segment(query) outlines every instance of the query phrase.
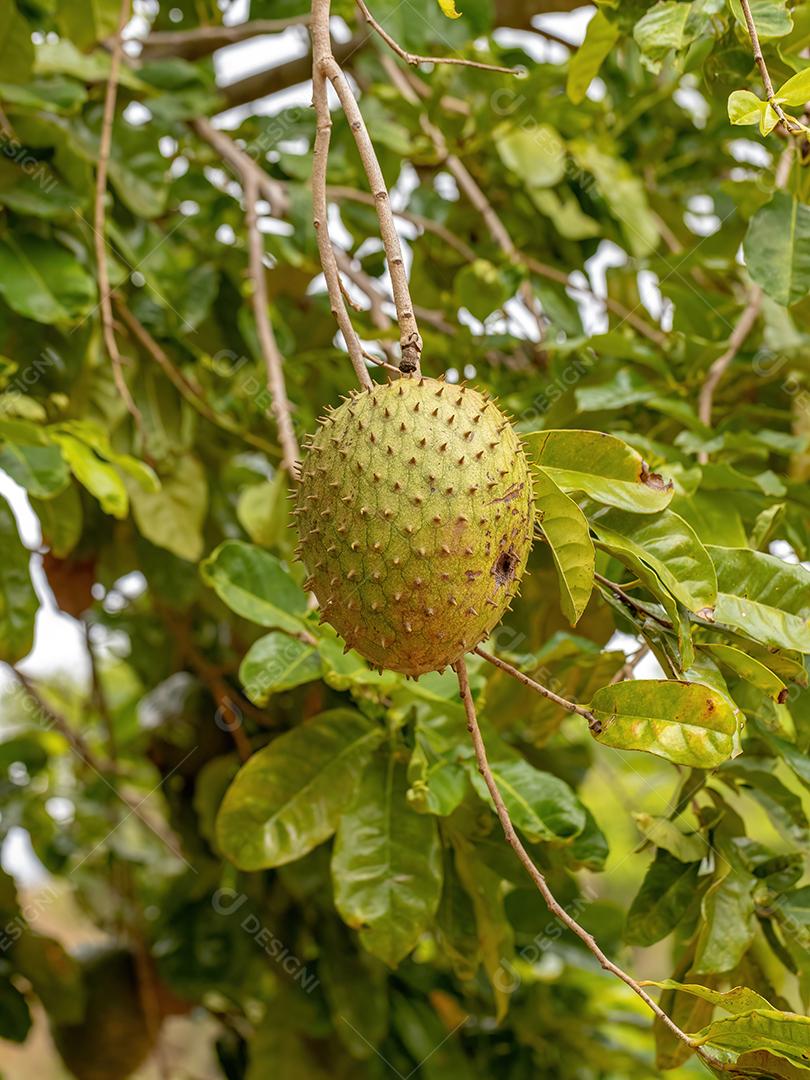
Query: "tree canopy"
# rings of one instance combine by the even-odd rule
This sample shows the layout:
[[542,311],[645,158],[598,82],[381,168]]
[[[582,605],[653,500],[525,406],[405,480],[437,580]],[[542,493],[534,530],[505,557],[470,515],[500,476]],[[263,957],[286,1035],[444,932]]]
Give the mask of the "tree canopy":
[[[161,1077],[185,1076],[160,1027],[178,1014],[207,1048],[204,1075],[232,1080],[408,1077],[601,1078],[724,1075],[796,1080],[810,1069],[810,823],[810,539],[810,143],[810,3],[785,0],[602,0],[593,8],[510,0],[253,0],[249,2],[0,0],[0,467],[32,509],[42,534],[35,552],[23,545],[11,503],[0,497],[0,657],[10,673],[0,716],[1,835],[22,827],[51,880],[119,950],[87,959],[53,930],[7,873],[0,877],[0,1037],[21,1044],[44,1013],[72,1075],[121,1080],[152,1058]],[[486,391],[511,418],[531,461],[537,532],[521,594],[487,642],[449,669],[413,680],[370,664],[322,620],[300,561],[291,499],[308,436],[347,394],[418,373]],[[41,602],[76,618],[86,633],[92,679],[26,674]],[[277,62],[232,77],[223,50],[245,41],[264,43]]]

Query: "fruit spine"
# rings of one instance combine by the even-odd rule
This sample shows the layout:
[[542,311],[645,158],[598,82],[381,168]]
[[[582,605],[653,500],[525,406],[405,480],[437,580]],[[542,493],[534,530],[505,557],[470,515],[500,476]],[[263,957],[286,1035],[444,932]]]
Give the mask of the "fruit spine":
[[495,403],[476,390],[422,377],[409,377],[354,394],[322,420],[302,467],[296,510],[300,539],[299,552],[311,576],[307,584],[317,597],[324,617],[346,641],[374,665],[414,676],[449,665],[488,636],[516,595],[531,545],[534,512],[530,471],[517,433]]

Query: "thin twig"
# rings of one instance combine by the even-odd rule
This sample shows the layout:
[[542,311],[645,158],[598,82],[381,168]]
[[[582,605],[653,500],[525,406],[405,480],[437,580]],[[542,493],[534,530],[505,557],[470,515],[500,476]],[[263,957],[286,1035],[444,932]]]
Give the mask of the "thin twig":
[[606,309],[631,326],[639,333],[658,346],[663,347],[667,342],[667,335],[658,328],[652,326],[634,311],[609,295],[601,296],[588,287],[584,287],[574,284],[565,272],[543,263],[521,252],[521,258],[527,269],[541,277],[557,282],[565,287],[584,294],[596,300]]
[[775,100],[775,93],[768,69],[764,59],[758,34],[750,5],[749,0],[740,0],[740,4],[745,20],[752,46],[753,56],[759,70],[765,91],[770,105],[788,133],[798,132],[803,129],[795,124],[784,112],[781,106]]
[[65,717],[45,702],[30,679],[12,665],[11,670],[30,700],[34,703],[49,726],[59,732],[82,763],[97,775],[112,792],[125,803],[131,813],[156,835],[174,856],[185,862],[178,840],[162,818],[148,816],[142,807],[147,798],[140,798],[116,783],[114,778],[119,774],[114,762],[102,759],[94,754],[81,734],[74,730]]
[[513,75],[519,75],[523,73],[523,68],[507,67],[489,64],[458,57],[442,57],[424,56],[408,52],[390,35],[374,17],[363,0],[356,0],[357,5],[367,22],[390,48],[402,59],[412,66],[417,66],[423,63],[464,66],[492,72]]
[[[698,413],[700,421],[708,427],[711,427],[714,394],[718,384],[750,333],[759,315],[763,299],[763,291],[759,285],[753,284],[749,292],[748,300],[728,339],[727,349],[711,364],[699,394]],[[705,463],[708,459],[707,453],[701,452],[701,463]]]
[[640,997],[660,1021],[681,1041],[694,1050],[700,1051],[693,1042],[649,995],[637,981],[607,957],[595,940],[558,902],[551,891],[544,876],[534,863],[517,834],[489,765],[485,746],[478,723],[469,683],[465,661],[463,657],[454,666],[458,679],[460,692],[475,753],[478,770],[483,778],[491,797],[506,839],[536,886],[551,913],[582,941],[604,969],[615,975]]
[[[431,232],[460,254],[466,260],[472,262],[478,257],[475,251],[461,239],[440,223],[412,211],[392,207],[393,215],[411,223],[427,232]],[[375,208],[375,199],[370,193],[339,185],[327,185],[327,196],[336,201],[346,200],[361,203]]]
[[524,685],[545,697],[569,712],[577,714],[586,719],[590,730],[596,734],[601,733],[601,724],[596,718],[591,711],[584,707],[561,697],[502,659],[486,651],[479,646],[472,650],[479,656],[508,674]]
[[87,619],[82,619],[82,625],[84,630],[85,642],[91,669],[91,684],[92,700],[104,724],[107,742],[109,760],[117,766],[118,759],[116,734],[113,720],[101,680],[98,662],[94,646],[91,637],[91,626]]
[[174,366],[165,351],[128,308],[123,298],[113,295],[119,315],[132,335],[159,366],[182,396],[200,416],[227,432],[242,439],[247,443],[270,455],[277,455],[278,451],[274,445],[249,432],[244,431],[226,415],[213,409],[203,398],[201,388]]
[[105,207],[108,167],[112,141],[112,131],[117,95],[118,79],[122,54],[122,35],[129,18],[130,0],[122,0],[120,8],[117,30],[112,45],[109,76],[106,87],[97,165],[94,207],[94,239],[99,291],[99,303],[104,341],[112,366],[114,382],[127,410],[132,417],[139,434],[143,439],[143,418],[133,398],[123,373],[124,362],[119,350],[114,327],[111,298],[111,291],[106,249],[106,228]]
[[384,308],[387,297],[377,281],[369,275],[360,266],[355,266],[349,253],[342,249],[336,249],[335,253],[339,269],[368,299],[370,304],[369,313],[371,319],[377,329],[385,331],[391,328],[391,320]]
[[273,216],[284,217],[289,210],[290,202],[284,184],[270,176],[252,156],[239,146],[224,132],[214,127],[209,120],[199,116],[192,121],[192,126],[198,135],[212,147],[237,173],[241,180],[248,172],[254,176],[262,194],[270,205]]
[[[763,291],[759,285],[753,284],[750,290],[747,303],[729,337],[726,350],[712,363],[699,393],[698,404],[698,414],[700,421],[708,427],[712,426],[712,418],[714,395],[718,385],[750,333],[761,310],[763,299]],[[789,143],[781,155],[776,170],[774,182],[776,190],[782,190],[787,184],[793,159],[793,144]],[[700,464],[706,464],[708,460],[708,452],[701,451],[698,458]]]
[[245,215],[248,243],[250,276],[253,284],[252,301],[258,336],[266,367],[268,389],[270,393],[272,411],[276,421],[284,466],[293,482],[298,478],[298,465],[301,455],[291,418],[289,402],[283,368],[283,358],[278,346],[268,312],[268,301],[262,236],[258,227],[256,206],[259,196],[259,185],[254,170],[247,169],[243,176],[243,187],[245,198]]
[[291,27],[308,25],[310,14],[304,14],[281,19],[258,19],[231,26],[203,26],[185,31],[151,31],[146,38],[138,39],[142,46],[140,59],[154,59],[162,57],[178,57],[193,60],[209,55],[217,50],[258,36],[281,33]]
[[[459,187],[482,217],[493,240],[511,262],[547,279],[590,296],[661,348],[667,343],[666,335],[659,329],[651,326],[633,311],[609,296],[602,297],[591,290],[574,285],[565,272],[549,266],[520,251],[486,195],[458,155],[450,152],[442,132],[424,113],[420,118],[421,127],[431,140],[444,165],[454,177]],[[381,61],[389,76],[409,103],[419,105],[417,93],[387,56]],[[533,307],[524,298],[528,310],[534,315]]]
[[595,580],[609,590],[627,607],[655,621],[665,628],[672,629],[672,624],[670,620],[653,612],[648,610],[638,601],[628,593],[619,585],[597,572],[594,575]]
[[319,63],[320,58],[331,53],[331,42],[329,28],[329,0],[322,0],[321,7],[325,7],[316,19],[314,4],[311,28],[313,59],[312,69],[313,91],[313,103],[316,115],[316,131],[313,152],[312,178],[313,220],[320,258],[332,311],[342,335],[357,378],[362,388],[369,389],[374,385],[368,372],[363,349],[348,312],[342,292],[336,256],[329,231],[326,182],[332,123],[327,90],[327,81]]
[[[400,335],[401,371],[419,373],[422,342],[413,308],[401,246],[387,189],[375,150],[353,92],[332,52],[329,26],[330,0],[313,0],[311,29],[313,52],[313,85],[319,137],[327,121],[328,113],[325,79],[332,83],[347,119],[373,196],[388,266]],[[329,128],[319,144],[316,136],[316,151],[320,197],[325,203],[325,181]],[[316,176],[314,159],[313,164],[313,189]],[[316,209],[316,220],[325,216]]]

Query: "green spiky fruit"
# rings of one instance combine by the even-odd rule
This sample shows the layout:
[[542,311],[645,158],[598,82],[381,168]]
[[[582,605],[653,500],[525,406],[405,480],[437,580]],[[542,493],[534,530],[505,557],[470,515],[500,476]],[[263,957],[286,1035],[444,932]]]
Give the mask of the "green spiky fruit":
[[529,468],[517,433],[497,406],[476,390],[414,376],[358,393],[324,418],[303,465],[296,510],[303,558],[323,614],[345,641],[375,665],[414,676],[450,665],[489,635],[517,592],[532,541],[533,503]]

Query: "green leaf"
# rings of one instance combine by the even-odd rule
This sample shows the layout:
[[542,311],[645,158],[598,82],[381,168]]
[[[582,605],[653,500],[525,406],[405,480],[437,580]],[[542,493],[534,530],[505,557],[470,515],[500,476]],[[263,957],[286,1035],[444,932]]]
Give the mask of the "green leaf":
[[[750,0],[750,9],[757,31],[758,36],[763,40],[782,37],[790,33],[793,27],[793,21],[786,8],[785,0]],[[742,29],[747,38],[748,31],[740,0],[728,0],[737,22]]]
[[698,1045],[708,1044],[728,1050],[743,1052],[753,1050],[764,1050],[807,1069],[810,1058],[810,1017],[798,1014],[771,1009],[757,1009],[740,1015],[716,1020],[693,1036]]
[[765,645],[810,652],[810,573],[801,566],[787,563],[777,557],[741,548],[737,549],[709,546],[708,550],[715,565],[718,581],[718,598],[715,615],[717,622],[726,624]]
[[572,626],[576,624],[587,606],[593,587],[595,554],[586,518],[575,502],[563,493],[548,473],[536,469],[534,476],[534,490],[538,524],[551,549],[560,584],[561,608]]
[[[48,41],[38,44],[36,49],[34,67],[35,74],[40,76],[61,75],[69,75],[82,82],[105,82],[109,77],[111,59],[109,53],[99,50],[89,53],[83,53],[70,41],[64,39],[55,41]],[[119,72],[119,83],[135,91],[144,91],[147,87],[128,66],[122,66]]]
[[39,520],[42,533],[43,543],[47,545],[54,556],[61,559],[66,558],[77,545],[81,536],[83,519],[83,514],[78,485],[72,483],[63,491],[54,497],[47,499],[31,498],[31,505]]
[[690,40],[686,32],[687,22],[692,4],[682,3],[677,0],[659,0],[635,25],[633,35],[641,51],[651,62],[651,69],[655,71],[660,70],[660,63],[671,49],[680,50]]
[[475,918],[478,945],[482,961],[492,986],[496,1004],[496,1020],[501,1022],[507,1013],[510,994],[505,984],[509,982],[511,966],[507,967],[513,955],[514,943],[514,931],[505,913],[502,883],[498,875],[476,857],[474,846],[460,837],[453,837],[456,872],[472,902]]
[[280,631],[273,631],[254,642],[243,659],[239,669],[239,676],[248,698],[255,704],[263,708],[273,694],[288,690],[318,678],[322,675],[321,659],[316,648]]
[[5,82],[0,82],[0,100],[29,109],[41,109],[55,113],[74,113],[87,101],[87,93],[83,85],[76,81],[68,78],[55,77],[50,79],[36,79],[22,85]]
[[30,76],[34,60],[34,48],[31,36],[31,26],[18,10],[15,4],[9,3],[0,7],[0,68],[4,81],[11,83],[24,83]]
[[[496,754],[489,760],[493,776],[514,824],[530,841],[569,840],[583,831],[586,822],[585,809],[567,783],[551,774],[536,769],[517,754],[499,760]],[[492,805],[491,797],[484,781],[472,761],[467,764],[472,783],[480,797]]]
[[29,569],[30,555],[21,542],[14,517],[6,500],[0,496],[0,548],[2,555],[0,562],[0,661],[15,663],[27,654],[33,645],[35,616],[39,605],[31,580]]
[[718,775],[725,780],[729,778],[737,783],[731,787],[739,787],[762,805],[778,831],[791,843],[804,850],[807,846],[810,836],[808,821],[804,811],[802,799],[782,783],[774,773],[776,762],[771,758],[760,758],[746,754],[734,763],[725,765]]
[[731,971],[741,961],[753,941],[756,931],[756,922],[754,914],[754,890],[757,880],[745,871],[731,865],[724,859],[720,864],[717,876],[702,900],[702,918],[692,970],[696,973],[709,974]]
[[126,518],[129,510],[129,499],[126,487],[117,469],[110,463],[99,458],[93,449],[84,442],[72,435],[55,432],[53,437],[75,477],[99,502],[103,511],[119,519]]
[[240,492],[236,511],[239,522],[254,544],[267,548],[279,547],[282,543],[288,516],[285,505],[288,492],[288,481],[285,473],[280,470],[274,475],[273,480],[247,486]]
[[484,259],[478,259],[466,266],[456,275],[455,284],[456,299],[459,305],[467,308],[474,317],[482,321],[499,308],[508,300],[512,291],[502,273],[491,263]]
[[654,514],[638,515],[615,509],[585,506],[592,528],[602,542],[614,553],[628,553],[644,562],[657,576],[673,596],[690,610],[710,617],[717,598],[716,574],[710,555],[687,522],[672,510],[667,509]]
[[396,750],[390,748],[377,754],[364,776],[353,803],[340,819],[332,862],[335,905],[345,922],[358,931],[360,940],[366,949],[392,967],[396,966],[415,946],[432,921],[439,903],[442,885],[442,851],[435,817],[417,813],[409,807],[406,796],[408,785],[405,765],[397,759]]
[[581,491],[598,501],[617,508],[639,513],[653,513],[666,507],[672,496],[672,485],[664,482],[660,476],[650,472],[640,455],[620,439],[600,432],[579,430],[548,430],[526,434],[524,439],[534,464],[548,474],[560,488],[566,491]]
[[633,817],[637,826],[647,840],[657,847],[666,851],[680,861],[685,863],[701,861],[711,850],[705,838],[699,833],[684,834],[673,822],[666,818],[652,816],[643,812],[634,812]]
[[16,1043],[24,1043],[30,1030],[32,1021],[28,1006],[24,996],[12,983],[8,978],[0,978],[0,1038]]
[[[601,231],[599,224],[583,211],[575,195],[570,191],[564,189],[531,188],[530,193],[531,199],[537,208],[550,219],[558,233],[567,239],[580,240],[600,235]],[[546,281],[535,279],[535,288],[544,310],[544,314],[555,324],[567,325],[570,320],[566,306],[560,302],[552,286]]]
[[774,701],[783,702],[787,693],[787,688],[782,679],[757,659],[737,648],[721,643],[701,643],[701,649],[708,652],[720,665],[732,671],[744,681],[766,692]]
[[682,863],[665,851],[659,850],[649,867],[639,892],[633,901],[628,913],[624,937],[630,944],[648,946],[666,937],[679,923],[694,899],[698,883],[699,863]]
[[0,242],[0,293],[11,308],[20,314],[41,323],[52,324],[69,324],[88,314],[96,303],[96,286],[93,278],[69,250],[58,243],[33,235],[16,232],[6,234]]
[[578,138],[569,143],[569,148],[578,165],[593,175],[596,180],[599,191],[620,226],[628,248],[633,256],[642,257],[651,253],[658,244],[659,236],[656,220],[649,207],[644,185],[624,158],[604,151],[596,140]]
[[463,740],[463,726],[458,718],[441,714],[437,716],[420,716],[416,721],[414,733],[414,746],[408,766],[408,778],[411,785],[408,794],[409,803],[419,811],[445,816],[451,814],[460,804],[468,790],[467,775],[461,759],[470,756],[473,748]]
[[191,455],[184,455],[175,462],[172,472],[162,477],[159,490],[152,492],[131,484],[129,491],[134,519],[141,535],[154,544],[187,561],[196,562],[202,555],[204,548],[203,526],[207,510],[208,486],[205,469],[199,459]]
[[760,99],[749,90],[736,90],[729,95],[727,109],[730,122],[735,125],[747,125],[760,123],[768,103]]
[[805,297],[810,289],[810,207],[800,202],[796,196],[778,190],[772,197],[752,218],[743,245],[746,264],[752,279],[761,286],[765,293],[781,305],[788,306]]
[[754,991],[746,987],[738,986],[724,992],[717,991],[698,984],[690,983],[683,983],[670,979],[657,981],[651,980],[645,980],[641,985],[676,990],[697,997],[723,1009],[735,1015],[739,1015],[759,1008],[772,1009],[771,1003]]
[[278,737],[266,747],[253,755],[240,770],[224,797],[217,819],[217,838],[222,853],[242,870],[255,870],[282,865],[300,858],[332,835],[355,790],[372,751],[382,738],[382,731],[357,712],[347,709],[336,709],[316,716]]
[[688,522],[703,544],[720,544],[731,547],[747,547],[747,537],[737,506],[738,501],[731,492],[704,491],[700,490],[688,496],[675,495],[670,504],[670,508]]
[[566,85],[566,92],[572,103],[579,104],[584,100],[589,86],[620,36],[620,29],[618,25],[609,21],[602,11],[597,10],[589,22],[583,43],[569,61]]
[[242,541],[227,540],[218,546],[210,556],[200,564],[200,571],[204,581],[215,590],[222,601],[239,615],[262,626],[279,628],[295,633],[300,631],[307,611],[307,596],[282,566],[279,560],[267,551]]
[[509,130],[504,134],[496,135],[495,143],[504,165],[522,179],[528,188],[541,188],[552,187],[560,181],[565,174],[566,152],[565,145],[557,131],[549,124],[541,123]]
[[602,732],[595,736],[602,744],[619,749],[647,751],[678,764],[707,769],[716,767],[732,755],[738,720],[731,704],[724,696],[704,685],[671,680],[632,680],[604,687],[595,694],[590,709],[602,726]]
[[810,67],[795,74],[779,87],[775,94],[778,102],[796,107],[804,105],[810,97]]
[[90,0],[79,8],[69,0],[60,0],[57,13],[57,20],[61,34],[81,48],[86,49],[105,40],[116,32],[120,7],[117,0]]
[[[480,960],[479,934],[475,910],[470,893],[466,889],[456,868],[456,857],[454,848],[445,845],[442,895],[436,917],[436,931],[443,952],[451,963],[454,973],[461,979],[468,980],[475,976]],[[465,843],[462,837],[458,839],[461,844]]]
[[387,1036],[389,1022],[389,1004],[387,972],[383,965],[357,946],[351,934],[338,919],[324,920],[318,936],[323,938],[323,946],[319,951],[318,972],[336,1031],[354,1058],[364,1060],[379,1052],[377,1048]]
[[[29,424],[32,430],[31,441],[25,443],[10,441],[0,444],[0,468],[31,495],[43,499],[51,499],[66,487],[70,478],[70,473],[58,446],[54,446],[41,436],[40,430]],[[3,436],[3,425],[0,421],[0,441]]]

